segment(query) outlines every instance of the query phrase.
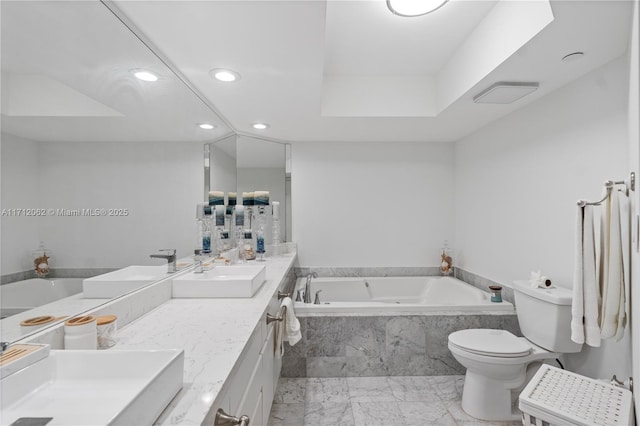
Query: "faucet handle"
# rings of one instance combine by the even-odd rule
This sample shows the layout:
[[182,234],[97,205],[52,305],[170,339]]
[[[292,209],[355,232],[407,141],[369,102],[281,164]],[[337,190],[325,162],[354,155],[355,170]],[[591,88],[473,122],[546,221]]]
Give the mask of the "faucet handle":
[[316,290],[314,304],[321,304],[319,296],[319,293],[323,291],[322,290],[318,290],[317,292]]
[[158,251],[164,252],[168,252],[172,255],[175,255],[177,250],[175,249],[161,249]]
[[299,289],[298,288],[297,293],[295,300],[297,302],[301,302],[302,300],[301,294],[302,290],[303,289]]

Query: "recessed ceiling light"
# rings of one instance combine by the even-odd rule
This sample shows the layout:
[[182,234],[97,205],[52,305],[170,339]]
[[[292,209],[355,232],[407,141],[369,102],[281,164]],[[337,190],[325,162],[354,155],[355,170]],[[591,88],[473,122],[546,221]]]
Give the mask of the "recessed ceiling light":
[[201,129],[210,130],[215,128],[215,126],[211,124],[207,123],[201,123],[203,124],[199,124],[199,126]]
[[565,55],[562,59],[562,61],[565,62],[575,61],[580,59],[584,56],[584,52],[577,51],[579,52],[575,52]]
[[448,0],[423,0],[419,1],[413,0],[387,0],[387,6],[393,14],[404,17],[412,17],[424,15],[432,12],[443,6]]
[[152,82],[154,82],[158,80],[158,76],[150,71],[139,69],[135,70],[132,70],[133,73],[135,77],[143,81]]
[[264,130],[268,128],[269,126],[268,124],[264,123],[256,123],[252,125],[253,128],[257,130]]
[[223,82],[232,82],[236,81],[240,79],[240,75],[236,72],[231,70],[225,69],[212,69],[209,73],[211,77]]

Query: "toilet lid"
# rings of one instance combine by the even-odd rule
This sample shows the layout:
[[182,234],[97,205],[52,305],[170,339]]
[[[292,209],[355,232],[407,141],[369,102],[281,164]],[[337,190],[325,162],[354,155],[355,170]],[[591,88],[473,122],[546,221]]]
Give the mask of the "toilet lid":
[[531,352],[532,348],[527,342],[504,330],[488,329],[469,329],[454,332],[449,335],[449,342],[463,350],[482,355],[500,357],[513,357],[526,356]]

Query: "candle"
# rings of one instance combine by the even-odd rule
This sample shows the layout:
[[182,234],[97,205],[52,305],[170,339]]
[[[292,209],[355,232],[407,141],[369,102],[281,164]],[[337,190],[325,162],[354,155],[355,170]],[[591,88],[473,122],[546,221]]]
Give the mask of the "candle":
[[279,219],[279,209],[280,203],[277,201],[273,201],[272,204],[272,210],[273,218],[275,219]]

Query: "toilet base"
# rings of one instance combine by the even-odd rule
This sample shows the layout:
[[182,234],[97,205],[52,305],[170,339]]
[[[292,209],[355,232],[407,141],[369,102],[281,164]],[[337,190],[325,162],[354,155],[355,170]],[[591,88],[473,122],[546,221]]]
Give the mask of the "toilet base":
[[491,379],[486,376],[467,370],[465,377],[464,389],[462,399],[462,407],[464,411],[472,417],[484,420],[497,421],[508,421],[512,420],[516,421],[521,419],[521,415],[518,411],[514,411],[512,393],[515,389],[509,389],[505,387],[506,382]]

